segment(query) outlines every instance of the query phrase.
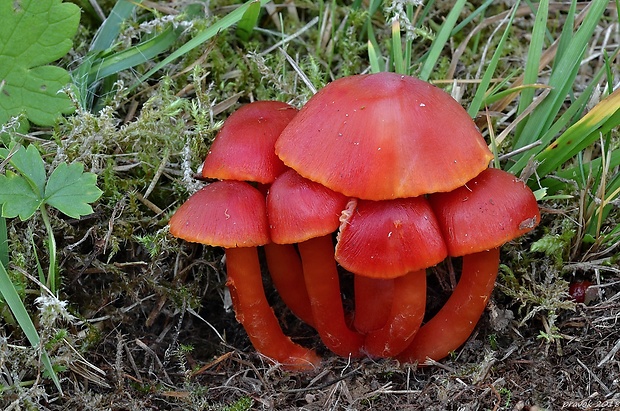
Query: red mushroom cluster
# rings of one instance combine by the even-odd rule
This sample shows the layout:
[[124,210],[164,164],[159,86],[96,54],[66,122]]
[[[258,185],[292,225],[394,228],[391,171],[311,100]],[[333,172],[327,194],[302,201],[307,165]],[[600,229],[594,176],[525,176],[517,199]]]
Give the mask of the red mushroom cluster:
[[[291,369],[311,369],[321,363],[314,351],[297,345],[285,336],[265,298],[256,246],[264,246],[268,271],[285,304],[303,321],[315,328],[327,348],[341,356],[393,357],[408,362],[442,359],[465,342],[484,310],[498,273],[499,246],[533,229],[541,219],[534,195],[524,183],[504,171],[487,168],[492,156],[478,130],[463,108],[442,90],[415,78],[392,73],[350,76],[332,82],[312,97],[300,111],[280,102],[257,102],[248,104],[231,115],[216,138],[202,168],[203,177],[219,179],[192,196],[170,219],[170,233],[184,240],[225,247],[228,279],[236,315],[259,352]],[[458,283],[444,306],[425,322],[426,270],[449,257],[462,257],[462,270]],[[343,270],[354,275],[354,310],[344,310],[339,279]]]

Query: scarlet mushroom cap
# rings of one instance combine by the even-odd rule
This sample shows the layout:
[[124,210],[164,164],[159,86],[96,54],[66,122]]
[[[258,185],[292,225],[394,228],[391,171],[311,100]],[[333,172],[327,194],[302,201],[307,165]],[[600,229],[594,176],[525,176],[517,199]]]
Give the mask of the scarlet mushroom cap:
[[350,76],[333,81],[313,96],[287,126],[276,142],[276,152],[283,162],[303,176],[350,197],[373,200],[413,197],[428,193],[449,191],[464,184],[487,167],[492,155],[473,121],[462,107],[448,94],[436,87],[415,78],[394,73],[383,72],[373,74]]
[[463,256],[463,266],[460,279],[452,294],[436,315],[421,327],[410,346],[398,356],[400,360],[408,362],[423,362],[428,358],[439,361],[465,342],[473,330],[484,310],[494,286],[499,264],[499,246],[533,229],[541,220],[535,196],[525,184],[509,173],[498,169],[487,169],[462,187],[447,193],[430,194],[429,199],[447,243],[450,256]]
[[326,187],[302,177],[293,170],[289,169],[277,178],[270,187],[267,197],[267,213],[272,241],[281,244],[287,244],[301,242],[311,238],[322,236],[333,233],[338,229],[340,215],[348,201],[347,197]]
[[257,190],[245,182],[235,181],[221,181],[207,185],[190,197],[175,213],[170,219],[169,226],[171,234],[186,241],[219,246],[226,248],[245,247],[256,247],[270,242],[264,196]]
[[171,234],[188,241],[225,247],[228,284],[237,320],[243,325],[253,345],[259,352],[291,369],[302,370],[313,370],[321,361],[313,351],[293,343],[283,332],[266,298],[263,288],[259,261],[256,246],[268,243],[269,237],[264,196],[256,189],[245,182],[235,181],[218,181],[205,187],[190,197],[171,218],[169,225]]
[[241,107],[228,117],[217,135],[203,164],[202,169],[202,177],[229,180],[252,181],[262,183],[270,183],[280,174],[286,170],[285,166],[275,153],[274,148],[275,141],[285,127],[297,113],[297,109],[285,103],[277,101],[257,101]]
[[424,197],[378,201],[352,200],[343,216],[335,252],[335,258],[344,268],[358,275],[376,278],[396,278],[410,272],[433,266],[445,259],[447,251],[440,229],[429,203]]
[[527,185],[513,175],[500,169],[487,169],[461,187],[447,193],[435,193],[428,197],[447,243],[449,256],[460,256],[490,249],[497,247],[532,230],[540,221],[540,214],[536,199]]

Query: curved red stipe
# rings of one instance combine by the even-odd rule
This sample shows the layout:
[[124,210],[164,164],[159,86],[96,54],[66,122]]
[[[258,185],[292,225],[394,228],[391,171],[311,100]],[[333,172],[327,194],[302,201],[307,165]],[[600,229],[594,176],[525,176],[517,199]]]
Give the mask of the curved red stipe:
[[270,275],[273,283],[283,301],[293,314],[310,326],[314,327],[314,319],[307,291],[305,285],[301,260],[293,244],[281,244],[269,243],[264,246],[265,254]]
[[293,342],[283,333],[275,315],[268,303],[264,292],[257,252],[255,248],[231,248],[226,249],[228,284],[230,291],[237,320],[242,324],[248,335],[253,346],[262,354],[281,364],[287,369],[298,370],[312,370],[319,366],[320,359],[313,350],[305,348]]
[[356,330],[361,333],[366,334],[379,329],[385,325],[389,317],[394,296],[394,279],[379,279],[356,275],[354,278],[354,289],[355,307],[353,324]]
[[362,355],[361,351],[364,340],[363,335],[348,328],[346,321],[340,293],[340,287],[336,263],[333,257],[333,247],[331,235],[309,239],[297,245],[301,255],[306,287],[309,296],[316,328],[325,346],[338,355],[346,357],[358,357]]
[[418,362],[422,364],[429,358],[435,360],[442,359],[461,346],[469,337],[482,314],[493,289],[499,266],[499,248],[489,250],[463,256],[463,265],[461,277],[451,296],[437,314],[421,327],[411,343],[397,358],[405,362]]
[[383,281],[394,281],[394,290],[392,303],[387,306],[391,307],[385,326],[366,334],[364,349],[370,356],[383,358],[394,357],[408,347],[418,331],[424,317],[426,298],[426,270],[418,270],[392,280]]

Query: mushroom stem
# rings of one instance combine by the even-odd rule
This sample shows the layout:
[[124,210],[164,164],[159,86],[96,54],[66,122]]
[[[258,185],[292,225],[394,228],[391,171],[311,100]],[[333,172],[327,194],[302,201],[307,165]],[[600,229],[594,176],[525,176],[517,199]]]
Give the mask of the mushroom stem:
[[354,328],[361,333],[365,334],[379,329],[385,325],[389,317],[394,295],[394,279],[387,279],[373,278],[355,274],[354,281],[355,310],[354,317]]
[[285,336],[266,298],[263,287],[257,251],[255,247],[241,247],[225,249],[228,279],[227,284],[230,291],[237,320],[243,325],[254,347],[262,354],[281,364],[287,369],[296,370],[311,370],[319,366],[320,360],[314,351],[293,343],[289,337]]
[[463,256],[463,265],[461,277],[451,296],[435,316],[421,327],[410,346],[397,357],[402,361],[424,363],[427,358],[438,360],[443,358],[463,344],[470,335],[481,316],[486,306],[490,295],[494,287],[499,265],[499,247],[488,250]]
[[361,356],[361,350],[364,340],[364,336],[348,328],[346,324],[336,263],[333,257],[334,250],[331,235],[327,235],[310,239],[298,244],[301,256],[306,287],[310,300],[316,328],[324,344],[336,355],[357,357]]
[[295,248],[292,244],[282,244],[268,243],[264,247],[267,263],[272,280],[275,287],[283,301],[296,316],[308,325],[314,327],[314,320],[308,294],[305,286],[301,260]]
[[393,301],[387,306],[391,307],[387,321],[383,327],[369,333],[365,340],[365,350],[370,356],[386,358],[395,356],[407,348],[415,337],[423,320],[426,302],[426,270],[418,270],[394,279],[394,290]]

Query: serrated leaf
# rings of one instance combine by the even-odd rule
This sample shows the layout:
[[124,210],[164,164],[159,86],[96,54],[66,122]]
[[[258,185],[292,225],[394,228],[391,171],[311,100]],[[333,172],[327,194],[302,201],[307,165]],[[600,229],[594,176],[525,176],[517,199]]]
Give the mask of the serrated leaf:
[[[31,144],[27,149],[22,146],[16,151],[13,154],[10,159],[11,164],[20,174],[26,178],[33,189],[36,188],[38,196],[42,198],[44,190],[46,178],[45,166],[39,151]],[[0,158],[6,158],[9,151],[3,148],[0,152]]]
[[33,190],[25,178],[9,171],[4,175],[0,175],[0,191],[1,217],[12,218],[19,216],[22,221],[26,220],[32,216],[41,204],[42,200]]
[[80,9],[72,3],[64,3],[60,0],[16,0],[8,1],[2,0],[0,4],[0,14],[2,21],[0,28],[0,78],[4,82],[0,100],[0,124],[5,123],[10,117],[25,113],[29,120],[38,125],[53,125],[57,117],[62,113],[70,113],[74,108],[67,95],[58,92],[70,82],[70,77],[67,71],[59,67],[46,65],[64,56],[72,46],[72,38],[77,30],[80,17]]
[[102,192],[96,185],[96,174],[83,171],[83,166],[80,162],[69,165],[65,163],[61,163],[51,174],[45,188],[45,202],[68,216],[74,218],[79,218],[83,215],[87,215],[93,212],[92,208],[89,203],[94,202],[101,196]]

